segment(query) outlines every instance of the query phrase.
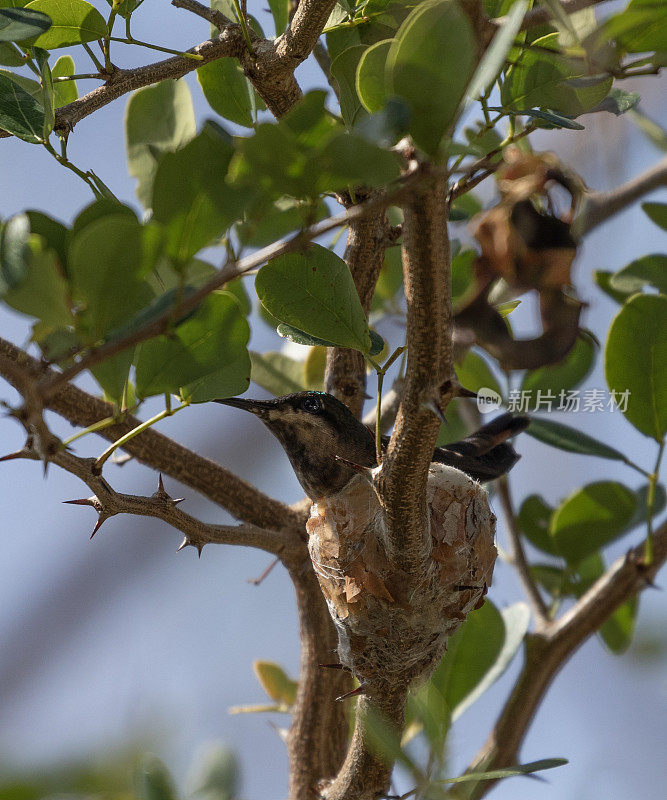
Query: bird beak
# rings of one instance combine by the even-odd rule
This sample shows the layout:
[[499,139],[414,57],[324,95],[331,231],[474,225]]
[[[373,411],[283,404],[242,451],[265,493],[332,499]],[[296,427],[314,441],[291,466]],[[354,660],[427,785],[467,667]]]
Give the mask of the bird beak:
[[251,412],[263,420],[267,420],[269,411],[275,406],[268,401],[253,400],[247,398],[234,397],[223,399],[216,399],[214,402],[241,409]]

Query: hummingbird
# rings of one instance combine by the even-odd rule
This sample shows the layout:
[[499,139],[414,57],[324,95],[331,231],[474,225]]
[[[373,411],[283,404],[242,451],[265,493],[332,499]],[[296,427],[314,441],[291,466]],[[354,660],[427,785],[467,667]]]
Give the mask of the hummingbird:
[[[303,391],[267,400],[255,400],[237,397],[215,400],[215,402],[249,411],[261,420],[282,445],[302,487],[310,499],[314,501],[338,493],[358,472],[359,467],[372,468],[377,466],[375,439],[370,429],[357,419],[347,407],[330,393],[313,391]],[[520,457],[507,440],[525,429],[529,423],[528,416],[505,413],[462,440],[435,448],[432,461],[457,468],[480,483],[499,477],[511,469]],[[389,437],[383,436],[383,448],[387,448]]]

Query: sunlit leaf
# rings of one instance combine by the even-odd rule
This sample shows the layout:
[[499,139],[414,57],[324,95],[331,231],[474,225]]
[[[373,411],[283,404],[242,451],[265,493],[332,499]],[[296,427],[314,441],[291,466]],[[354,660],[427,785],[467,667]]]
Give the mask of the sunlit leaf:
[[107,34],[107,27],[106,22],[100,13],[89,3],[84,0],[33,0],[26,6],[26,10],[32,10],[41,12],[49,17],[52,23],[49,29],[34,41],[34,45],[49,50],[92,41],[102,38]]
[[609,330],[605,351],[605,372],[609,388],[620,396],[629,390],[627,407],[621,409],[626,417],[639,431],[661,442],[667,430],[667,338],[667,295],[636,294],[627,301],[614,319]]

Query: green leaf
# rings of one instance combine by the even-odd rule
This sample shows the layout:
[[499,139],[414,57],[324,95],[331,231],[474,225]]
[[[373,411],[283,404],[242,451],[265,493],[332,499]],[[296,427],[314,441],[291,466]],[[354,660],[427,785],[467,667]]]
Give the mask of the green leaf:
[[593,112],[606,111],[615,115],[619,116],[635,108],[639,103],[641,99],[640,95],[635,92],[628,92],[624,90],[616,88],[612,88],[607,97],[597,106],[590,110]]
[[525,110],[509,111],[514,116],[520,116],[524,115],[535,121],[538,127],[549,129],[559,129],[584,130],[585,126],[569,118],[551,111],[546,111],[538,109],[529,109]]
[[383,264],[375,289],[371,310],[376,311],[383,307],[386,302],[393,299],[402,286],[403,282],[403,276],[401,256],[401,251],[399,247],[386,248]]
[[143,758],[138,773],[138,792],[141,800],[177,800],[177,794],[171,776],[162,761],[156,756],[149,754]]
[[659,254],[653,254],[639,258],[609,277],[609,287],[615,294],[615,299],[622,302],[635,293],[643,291],[646,286],[653,287],[663,294],[667,294],[667,255]]
[[502,646],[493,662],[473,689],[468,692],[451,711],[453,722],[491,687],[504,673],[519,648],[528,629],[530,618],[530,609],[526,603],[518,602],[500,612],[504,626],[504,637]]
[[632,0],[626,9],[606,20],[600,30],[600,37],[612,39],[618,39],[623,49],[630,52],[667,51],[667,8],[661,0]]
[[49,50],[92,41],[99,39],[107,35],[107,27],[106,22],[100,13],[89,3],[84,0],[34,0],[26,5],[27,10],[39,11],[51,18],[51,27],[34,41],[34,45]]
[[[144,0],[123,0],[117,7],[118,14],[126,19],[142,4]],[[106,0],[110,7],[113,5],[114,0]]]
[[667,429],[667,344],[667,295],[638,294],[630,298],[615,317],[609,330],[605,351],[605,372],[609,389],[621,395],[626,391],[630,392],[625,410],[621,409],[626,417],[638,430],[660,442]]
[[195,115],[189,88],[184,80],[165,80],[153,86],[149,86],[135,91],[128,101],[125,118],[125,134],[129,173],[139,181],[136,190],[137,198],[146,209],[150,207],[153,181],[160,157],[165,153],[183,146],[195,136],[196,130]]
[[181,387],[185,387],[183,397],[200,403],[210,387],[199,385],[200,379],[215,376],[216,381],[222,380],[228,367],[231,374],[231,382],[243,392],[247,387],[250,375],[250,365],[248,359],[246,375],[240,370],[249,336],[249,327],[236,298],[223,290],[209,295],[192,315],[174,329],[172,337],[160,336],[140,344],[136,361],[136,395],[141,398],[159,394],[176,393]]
[[355,131],[370,141],[386,148],[392,146],[403,136],[408,132],[411,115],[411,110],[407,103],[398,97],[389,97],[381,110],[360,120],[355,127]]
[[127,348],[109,359],[90,369],[93,376],[102,389],[106,397],[117,405],[121,404],[134,354],[136,348]]
[[509,777],[532,774],[536,772],[554,768],[565,765],[569,763],[567,759],[559,758],[551,758],[528,763],[528,764],[521,765],[483,772],[474,772],[466,773],[458,777],[440,780],[435,782],[439,784],[454,783],[460,783],[472,781],[489,780],[498,780]]
[[613,613],[602,625],[599,632],[602,639],[612,653],[619,655],[627,651],[633,639],[638,608],[638,597],[635,596],[618,607]]
[[273,16],[275,29],[276,37],[280,36],[285,30],[287,26],[289,15],[289,0],[268,0],[272,16]]
[[654,223],[664,230],[667,230],[667,204],[654,202],[644,202],[641,206],[644,211]]
[[46,118],[44,107],[39,101],[19,85],[17,81],[8,78],[6,74],[0,74],[0,128],[30,143],[43,143],[43,131]]
[[309,334],[293,326],[281,322],[277,327],[276,332],[282,337],[297,344],[311,347],[315,346],[324,347],[336,346],[336,343]]
[[502,396],[502,390],[487,361],[482,357],[469,349],[462,362],[457,362],[455,365],[456,372],[460,383],[466,388],[474,392],[478,392],[481,388],[486,387],[491,389],[498,394]]
[[417,145],[433,156],[437,154],[442,139],[453,123],[476,64],[477,45],[467,17],[455,0],[434,0],[417,5],[401,26],[389,51],[386,68],[389,92],[403,98],[412,108],[410,131]]
[[385,76],[385,66],[390,47],[393,41],[392,39],[386,39],[374,44],[364,52],[358,64],[356,74],[356,92],[366,110],[372,113],[378,111],[383,108],[387,100]]
[[212,109],[223,117],[244,127],[253,127],[252,104],[252,88],[236,58],[221,58],[210,62],[197,69],[197,78],[207,101]]
[[502,616],[494,605],[487,599],[482,607],[471,612],[466,620],[448,642],[447,652],[434,672],[431,682],[440,691],[452,713],[462,704],[496,662],[502,650],[505,638],[505,627]]
[[253,668],[260,684],[270,698],[278,702],[284,703],[289,706],[293,705],[296,700],[296,696],[298,683],[287,675],[281,666],[276,663],[268,661],[257,660],[253,664]]
[[583,69],[558,52],[558,32],[541,37],[528,48],[524,49],[518,59],[509,69],[501,89],[501,101],[504,108],[521,111],[535,107],[549,111],[554,110],[568,117],[577,116],[595,107],[607,96],[612,84],[612,79],[603,76],[598,78],[581,77]]
[[553,598],[558,599],[567,596],[571,593],[571,587],[568,575],[565,569],[549,564],[540,563],[530,565],[529,570],[534,580]]
[[9,219],[0,231],[0,298],[8,291],[18,287],[24,279],[29,266],[31,256],[29,243],[30,231],[30,222],[27,214],[19,214]]
[[328,216],[328,210],[323,201],[309,202],[299,202],[291,198],[283,198],[267,206],[265,202],[260,203],[257,207],[247,211],[248,220],[237,226],[238,235],[243,243],[252,247],[263,247],[285,237],[292,232],[302,229]]
[[536,407],[537,393],[541,392],[542,399],[550,393],[556,396],[581,384],[590,373],[593,367],[595,358],[595,347],[589,336],[581,335],[577,340],[574,346],[563,360],[557,364],[544,367],[529,371],[524,375],[521,391],[530,393],[532,407]]
[[22,8],[0,8],[0,42],[18,42],[38,36],[48,30],[51,25],[51,19],[48,15],[37,10]]
[[12,43],[0,41],[0,65],[12,67],[21,66],[25,63],[26,60],[22,53]]
[[601,270],[594,270],[592,275],[595,282],[606,295],[621,305],[629,295],[615,290],[611,285],[611,280],[614,275],[611,271]]
[[472,99],[476,99],[480,95],[495,81],[499,74],[513,45],[515,37],[519,31],[529,4],[526,0],[520,0],[514,2],[483,56],[466,91],[467,96]]
[[224,179],[234,150],[229,135],[209,121],[194,139],[178,151],[164,155],[158,166],[153,187],[152,203],[154,219],[166,226],[166,251],[180,263],[184,263],[193,255],[215,238],[221,235],[242,210],[242,195],[227,184]]
[[286,254],[271,260],[259,271],[255,283],[255,287],[262,304],[274,317],[311,335],[343,347],[348,347],[368,353],[371,348],[371,341],[368,326],[352,277],[345,262],[331,251],[319,245],[313,245],[307,251]]
[[473,265],[477,258],[477,252],[471,249],[463,249],[452,258],[451,269],[452,293],[452,302],[455,304],[460,301],[472,284],[473,278]]
[[[636,491],[637,503],[636,511],[628,525],[628,530],[641,525],[646,525],[648,517],[648,508],[647,503],[648,489],[648,485],[646,483]],[[667,504],[667,495],[665,488],[662,484],[656,484],[655,489],[653,508],[653,517],[658,516],[664,509]]]
[[628,115],[642,131],[649,140],[659,149],[663,151],[667,151],[667,131],[659,124],[636,109],[632,109]]
[[276,396],[280,396],[305,390],[304,367],[304,362],[293,359],[279,352],[270,352],[262,353],[250,352],[251,364],[251,380],[267,391]]
[[346,125],[349,129],[366,114],[356,90],[356,81],[357,67],[361,58],[366,51],[366,45],[356,45],[345,50],[332,60],[330,71],[339,88],[341,115]]
[[25,212],[29,220],[31,233],[36,234],[44,239],[46,245],[54,251],[57,256],[60,263],[60,268],[66,273],[67,255],[67,243],[68,229],[60,222],[39,211],[29,210]]
[[320,150],[315,152],[305,170],[314,174],[320,171],[317,184],[320,192],[343,190],[349,186],[381,186],[397,178],[400,173],[399,165],[395,154],[376,146],[360,135],[354,132],[336,135]]
[[97,220],[109,216],[115,216],[120,214],[128,216],[135,223],[137,223],[137,216],[134,210],[130,207],[108,198],[101,198],[93,202],[82,210],[73,221],[71,230],[69,231],[68,238],[70,243],[83,229]]
[[626,461],[626,456],[621,452],[576,429],[569,426],[539,417],[532,416],[530,425],[526,430],[527,434],[544,443],[565,451],[615,460]]
[[[209,402],[217,398],[235,396],[246,391],[250,383],[251,377],[251,363],[249,354],[245,346],[236,352],[230,353],[223,367],[210,374],[204,376],[181,388],[180,393],[182,399],[194,403]],[[249,338],[249,329],[246,322],[247,333],[243,331],[246,345]]]
[[44,140],[47,140],[53,128],[55,117],[53,79],[48,61],[49,55],[47,51],[37,47],[33,47],[32,49],[40,71],[41,79],[41,89],[40,98],[45,111],[45,116],[42,133]]
[[384,351],[386,344],[382,336],[375,331],[376,330],[369,329],[369,332],[371,340],[371,345],[369,351],[369,355],[374,356],[378,355]]
[[[598,632],[602,640],[611,652],[615,654],[621,654],[627,650],[631,643],[633,638],[638,606],[638,597],[633,597],[618,607],[600,627]],[[585,559],[578,565],[573,594],[579,598],[605,573],[605,564],[601,554],[596,552]]]
[[68,287],[63,275],[57,264],[54,252],[43,248],[39,239],[33,235],[30,242],[30,252],[25,273],[19,283],[7,292],[2,299],[9,305],[22,313],[38,318],[43,322],[54,327],[73,325],[73,317],[69,306]]
[[521,505],[517,519],[520,530],[529,542],[539,549],[551,555],[559,555],[550,534],[551,519],[555,510],[539,495],[534,494],[527,497]]
[[610,481],[601,481],[586,485],[576,491],[557,508],[551,520],[550,533],[558,552],[571,564],[577,563],[625,533],[636,509],[637,501],[635,494],[621,483]]
[[55,108],[59,108],[76,100],[79,96],[76,81],[71,80],[65,81],[57,81],[56,78],[70,76],[75,74],[75,66],[73,58],[69,55],[58,57],[51,71],[54,82]]
[[68,271],[75,299],[82,307],[77,319],[85,335],[93,342],[102,337],[131,316],[149,301],[150,294],[146,285],[139,277],[142,261],[142,229],[135,217],[124,213],[100,217],[83,228],[70,240],[68,259]]
[[211,800],[231,800],[237,796],[240,790],[241,777],[239,765],[232,751],[228,747],[212,744],[205,749],[203,756],[195,766],[195,776],[188,783],[193,787],[187,796],[192,797],[205,797]]

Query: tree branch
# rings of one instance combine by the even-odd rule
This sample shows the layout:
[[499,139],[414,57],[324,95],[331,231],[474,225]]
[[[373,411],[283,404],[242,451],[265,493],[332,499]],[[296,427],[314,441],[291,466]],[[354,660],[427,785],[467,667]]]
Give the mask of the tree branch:
[[[186,535],[179,549],[193,545],[200,553],[203,546],[210,543],[249,546],[264,550],[290,562],[303,555],[303,544],[296,532],[289,530],[276,531],[249,524],[233,525],[218,525],[206,523],[180,510],[176,505],[183,500],[169,497],[160,478],[157,491],[150,497],[116,492],[103,477],[94,471],[95,458],[83,458],[61,449],[50,457],[50,462],[81,479],[95,494],[91,497],[63,502],[72,504],[91,506],[98,514],[98,520],[93,530],[93,536],[108,518],[120,514],[154,517],[163,521]],[[25,448],[7,459],[20,458],[40,460],[40,455],[29,441]]]
[[[196,454],[154,430],[148,430],[127,442],[123,449],[141,462],[191,487],[230,512],[239,519],[259,527],[294,529],[304,536],[305,517],[285,505],[269,497],[216,463]],[[56,388],[44,401],[44,407],[51,410],[78,426],[85,427],[114,414],[112,405],[69,384]],[[26,401],[26,385],[34,385],[39,378],[53,374],[38,361],[6,340],[0,338],[0,374],[21,393]],[[140,421],[128,414],[117,424],[96,433],[112,443],[138,425]]]
[[[441,407],[451,389],[451,345],[452,337],[451,290],[447,225],[446,178],[433,171],[431,181],[416,188],[404,207],[403,240],[404,283],[407,306],[407,364],[402,399],[391,440],[376,483],[386,515],[388,528],[388,556],[410,575],[421,561],[428,546],[426,519],[426,480],[441,422],[432,409]],[[419,169],[431,173],[428,164]]]
[[512,562],[516,569],[530,603],[539,626],[541,627],[548,622],[548,609],[530,572],[530,568],[526,558],[517,524],[516,516],[513,505],[507,476],[504,476],[495,481],[511,543],[511,552]]
[[[469,772],[506,767],[516,762],[518,751],[533,718],[552,680],[576,649],[606,621],[615,609],[651,584],[660,569],[667,560],[667,521],[655,531],[653,536],[654,556],[650,565],[644,564],[645,543],[633,548],[626,556],[619,558],[563,616],[547,625],[542,631],[526,637],[524,667],[487,741],[468,768]],[[478,800],[492,788],[493,782],[479,782],[469,797]]]
[[667,157],[665,157],[645,172],[609,192],[588,192],[584,197],[581,209],[573,224],[573,230],[576,236],[582,237],[593,229],[629,206],[646,194],[658,188],[667,186]]

